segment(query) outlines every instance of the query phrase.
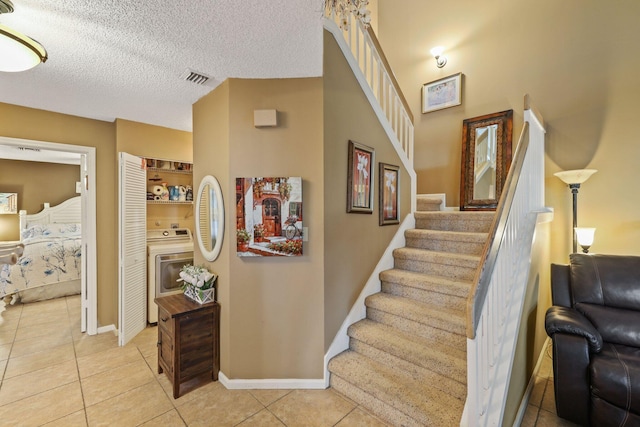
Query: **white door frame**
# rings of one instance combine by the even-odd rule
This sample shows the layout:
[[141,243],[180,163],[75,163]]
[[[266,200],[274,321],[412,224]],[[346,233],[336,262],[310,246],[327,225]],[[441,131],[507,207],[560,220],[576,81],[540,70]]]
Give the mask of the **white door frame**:
[[73,145],[5,137],[0,136],[0,144],[23,147],[44,149],[48,150],[80,154],[83,160],[81,164],[82,185],[81,196],[82,231],[83,239],[86,243],[82,249],[82,256],[83,264],[81,281],[82,315],[82,331],[86,331],[90,335],[97,335],[97,259],[96,224],[96,151],[95,147]]

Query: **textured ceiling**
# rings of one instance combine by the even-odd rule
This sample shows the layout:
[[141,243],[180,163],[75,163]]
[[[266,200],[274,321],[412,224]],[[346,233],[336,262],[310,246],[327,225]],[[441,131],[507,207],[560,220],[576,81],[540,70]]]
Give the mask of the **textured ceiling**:
[[[191,105],[227,78],[279,78],[320,76],[322,72],[322,0],[195,0],[176,3],[158,0],[123,1],[107,0],[13,0],[15,13],[0,15],[0,23],[28,35],[43,44],[48,51],[49,61],[23,73],[0,73],[0,102],[108,121],[119,118],[184,130],[192,130]],[[205,86],[181,80],[181,76],[187,68],[213,77]]]

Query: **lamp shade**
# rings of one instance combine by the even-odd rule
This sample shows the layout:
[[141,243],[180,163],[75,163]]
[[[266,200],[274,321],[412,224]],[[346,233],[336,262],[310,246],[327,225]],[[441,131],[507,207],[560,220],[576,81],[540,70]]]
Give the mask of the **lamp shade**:
[[589,247],[593,244],[596,228],[576,227],[575,230],[578,242],[582,247]]
[[581,184],[585,182],[592,175],[598,171],[594,169],[581,169],[579,170],[571,170],[554,173],[554,175],[561,179],[561,180],[567,184]]
[[442,46],[435,46],[437,47],[433,47],[430,51],[431,55],[432,55],[436,58],[437,58],[442,55],[444,51],[444,47]]
[[30,69],[47,60],[47,53],[43,46],[27,36],[0,24],[0,71],[9,72],[18,72]]

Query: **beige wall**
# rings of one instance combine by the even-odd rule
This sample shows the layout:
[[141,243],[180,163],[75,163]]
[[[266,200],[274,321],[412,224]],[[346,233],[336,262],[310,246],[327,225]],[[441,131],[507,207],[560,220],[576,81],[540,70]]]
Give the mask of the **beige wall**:
[[218,274],[217,285],[217,300],[221,306],[220,344],[221,360],[221,371],[225,373],[230,372],[232,350],[230,345],[232,329],[230,318],[231,299],[230,294],[231,285],[230,274],[230,258],[235,256],[235,182],[229,171],[229,80],[226,80],[212,92],[195,103],[193,107],[193,156],[200,161],[194,162],[194,187],[196,191],[202,178],[207,175],[213,175],[218,181],[222,189],[225,208],[225,228],[222,249],[218,258],[212,262],[206,262],[196,244],[194,252],[194,264],[199,265],[206,265],[210,270]]
[[549,255],[550,248],[548,243],[550,238],[549,232],[551,223],[547,222],[537,225],[532,248],[532,256],[530,260],[530,271],[527,286],[524,297],[523,307],[520,322],[519,334],[517,338],[515,358],[510,379],[504,417],[503,425],[512,426],[517,414],[521,401],[541,352],[545,350],[544,346],[547,336],[544,327],[545,313],[550,304],[550,293],[547,288],[550,280]]
[[[325,75],[323,79],[244,80],[230,79],[194,105],[194,183],[211,173],[220,181],[225,202],[226,222],[225,239],[220,257],[207,265],[218,274],[218,299],[222,307],[221,332],[221,370],[230,379],[323,378],[323,356],[360,291],[398,226],[379,227],[376,196],[373,215],[346,214],[347,145],[350,138],[376,149],[375,179],[379,162],[402,165],[331,36],[325,40]],[[309,241],[304,244],[304,256],[294,258],[241,258],[236,256],[235,239],[235,178],[254,176],[299,176],[303,177],[304,226],[308,228]],[[253,110],[270,108],[278,110],[278,127],[257,129],[253,125]],[[408,173],[401,171],[401,214],[409,214],[410,188]],[[205,262],[198,249],[195,262]]]
[[[318,78],[304,79],[254,80],[230,80],[230,173],[231,177],[274,176],[299,176],[303,178],[303,210],[304,226],[309,229],[308,240],[303,246],[304,256],[292,258],[261,257],[257,259],[230,256],[231,280],[231,340],[234,351],[230,373],[236,378],[323,378],[322,364],[323,316],[322,304],[324,279],[322,198],[323,190],[322,139],[322,80]],[[253,110],[272,108],[277,109],[279,125],[275,128],[253,128]]]
[[[68,199],[78,195],[75,190],[75,183],[80,181],[80,166],[76,165],[58,164],[0,159],[0,192],[18,193],[18,210],[26,210],[28,214],[33,214],[41,211],[44,203],[48,202],[51,206],[55,206]],[[15,240],[20,240],[19,219],[19,214],[0,215],[0,241]]]
[[[552,226],[552,262],[566,262],[571,248],[571,200],[569,190],[553,173],[561,170],[593,168],[600,171],[582,186],[579,196],[579,225],[598,227],[593,248],[594,252],[640,254],[637,243],[640,236],[640,212],[636,198],[627,191],[639,178],[640,172],[634,163],[640,153],[640,144],[636,143],[634,120],[640,90],[634,70],[640,69],[640,56],[635,54],[640,28],[634,21],[640,14],[640,2],[625,0],[613,3],[594,0],[490,1],[481,3],[468,0],[451,3],[414,0],[379,0],[379,38],[416,117],[416,164],[419,192],[446,192],[449,205],[458,205],[461,131],[463,118],[514,108],[514,141],[522,127],[522,96],[528,92],[546,121],[547,132],[546,163],[547,204],[555,209],[556,216]],[[420,115],[420,89],[422,84],[458,72],[464,73],[463,106]],[[439,44],[446,46],[449,63],[442,69],[437,69],[428,49]]]
[[[145,124],[121,119],[115,119],[117,152],[125,152],[137,156],[186,162],[193,163],[193,150],[192,133],[158,126]],[[172,224],[177,224],[181,228],[190,228],[193,232],[194,220],[192,205],[147,204],[147,229],[155,229],[170,228]],[[164,173],[159,175],[170,185],[193,185],[192,175]],[[156,182],[147,182],[148,185],[157,184]]]
[[0,135],[8,137],[83,146],[96,147],[97,231],[97,254],[98,326],[117,324],[117,241],[116,186],[116,178],[115,129],[111,123],[0,103],[0,116],[4,118],[0,123]]
[[[231,79],[194,105],[194,152],[196,156],[196,180],[209,173],[218,178],[223,189],[226,215],[226,229],[222,256],[210,266],[219,274],[218,293],[222,309],[221,332],[221,363],[224,374],[231,379],[284,378],[323,378],[323,229],[322,206],[323,189],[322,148],[322,80],[318,78],[311,79],[249,80]],[[304,244],[304,256],[292,258],[269,257],[241,258],[235,255],[235,178],[254,176],[301,176],[303,180],[304,226],[309,228],[309,241]],[[256,109],[277,109],[279,126],[273,128],[254,128],[252,112]]]
[[[636,143],[633,115],[636,111],[640,91],[635,70],[640,69],[640,56],[635,54],[640,29],[635,22],[640,13],[640,2],[628,0],[613,3],[594,0],[489,1],[425,2],[418,0],[378,0],[379,39],[415,115],[416,135],[415,161],[419,193],[446,193],[448,205],[458,206],[462,121],[466,118],[514,108],[514,142],[522,127],[522,97],[528,93],[546,121],[546,204],[556,211],[549,232],[551,243],[549,262],[567,262],[571,246],[571,198],[569,190],[553,173],[562,170],[592,168],[600,171],[583,185],[579,195],[579,225],[598,227],[592,251],[601,253],[640,254],[637,243],[640,233],[640,213],[637,200],[628,190],[640,177],[636,162],[640,154],[640,144]],[[423,84],[459,72],[463,73],[463,105],[426,114],[420,114],[420,90]],[[449,63],[442,69],[438,69],[428,50],[435,45],[445,45]],[[549,282],[540,282],[539,312],[543,312],[550,303]],[[526,360],[518,359],[529,367],[542,348],[537,344]]]
[[[117,325],[118,313],[117,214],[117,178],[118,174],[117,151],[125,151],[139,155],[151,155],[163,158],[173,152],[171,148],[173,143],[179,160],[191,161],[191,133],[122,120],[118,120],[116,124],[0,103],[0,136],[82,146],[96,147],[97,259],[97,276],[98,326]],[[39,176],[46,167],[56,167],[33,163],[22,171],[22,175]],[[9,185],[14,185],[20,181],[6,180],[4,172],[1,179]],[[54,184],[60,185],[57,179]]]
[[116,129],[116,134],[117,150],[141,157],[148,157],[187,162],[193,162],[192,133],[158,126],[151,125],[120,119],[116,119],[115,123]]
[[368,8],[371,14],[371,21],[370,23],[371,27],[376,34],[378,33],[378,24],[379,20],[378,13],[378,4],[379,0],[369,0]]
[[[325,282],[324,298],[325,326],[324,346],[326,351],[352,306],[397,229],[397,225],[379,227],[378,202],[378,166],[379,162],[402,166],[398,156],[393,148],[332,35],[325,30],[324,37],[324,152],[325,186],[324,196]],[[372,214],[360,214],[346,213],[346,195],[348,144],[349,139],[375,148],[374,179],[374,210]],[[401,168],[400,214],[402,219],[410,212],[410,180],[405,170]]]

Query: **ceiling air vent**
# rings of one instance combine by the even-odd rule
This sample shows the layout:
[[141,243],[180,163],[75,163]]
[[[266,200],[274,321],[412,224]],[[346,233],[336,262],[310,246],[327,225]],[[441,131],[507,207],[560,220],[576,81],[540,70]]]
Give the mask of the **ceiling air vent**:
[[203,85],[210,79],[210,77],[198,72],[188,69],[181,74],[180,78],[182,79],[196,84]]

